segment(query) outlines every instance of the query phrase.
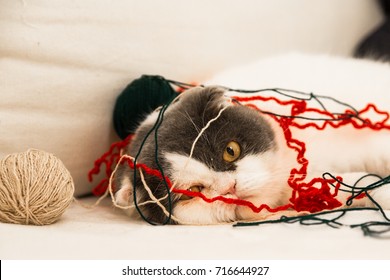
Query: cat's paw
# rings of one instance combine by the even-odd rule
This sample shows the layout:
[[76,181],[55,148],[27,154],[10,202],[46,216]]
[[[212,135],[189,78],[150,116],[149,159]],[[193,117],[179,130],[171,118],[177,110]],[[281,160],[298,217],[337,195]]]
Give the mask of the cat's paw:
[[133,205],[134,204],[133,191],[133,186],[128,177],[123,177],[120,186],[119,190],[115,192],[115,206],[122,209],[128,216],[133,217],[135,213]]
[[[347,173],[341,174],[345,186],[342,186],[338,192],[337,199],[339,199],[343,204],[348,202],[352,203],[347,205],[350,207],[375,207],[374,203],[366,196],[358,198],[356,198],[351,201],[349,201],[352,195],[352,191],[356,192],[369,186],[374,185],[378,182],[379,178],[363,172],[355,172],[351,173]],[[381,187],[368,192],[375,201],[385,209],[390,209],[390,185],[385,185]]]
[[386,184],[370,192],[370,194],[373,199],[382,209],[386,210],[390,210],[390,184]]
[[115,201],[117,205],[124,206],[129,206],[133,199],[133,187],[128,177],[123,177],[121,184],[118,191],[115,194]]

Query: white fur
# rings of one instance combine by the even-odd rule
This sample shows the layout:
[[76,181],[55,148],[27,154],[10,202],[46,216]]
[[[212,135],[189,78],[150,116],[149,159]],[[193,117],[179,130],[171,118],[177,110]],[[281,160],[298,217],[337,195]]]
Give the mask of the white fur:
[[154,111],[146,117],[146,118],[143,122],[144,125],[154,125],[156,122],[158,118],[160,112],[157,110]]

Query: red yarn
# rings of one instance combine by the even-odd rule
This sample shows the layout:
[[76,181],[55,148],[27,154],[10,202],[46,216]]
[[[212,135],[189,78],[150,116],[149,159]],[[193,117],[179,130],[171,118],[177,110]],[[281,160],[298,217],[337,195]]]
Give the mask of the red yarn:
[[[296,158],[299,167],[292,168],[288,182],[289,185],[292,189],[292,195],[288,204],[273,208],[265,204],[257,206],[250,202],[245,200],[228,198],[220,196],[209,198],[198,192],[193,192],[186,190],[172,189],[172,192],[194,197],[199,197],[208,203],[212,203],[216,201],[248,207],[257,213],[265,209],[270,212],[276,212],[289,209],[300,211],[316,212],[333,209],[342,206],[342,203],[336,199],[337,194],[342,178],[333,179],[315,178],[308,182],[305,182],[309,161],[305,158],[306,146],[304,142],[294,138],[291,131],[291,126],[300,129],[305,129],[311,127],[319,130],[323,130],[329,126],[335,128],[350,125],[357,129],[369,128],[373,130],[390,129],[390,125],[386,124],[389,119],[389,113],[380,110],[373,104],[369,104],[364,108],[357,112],[348,109],[341,115],[332,114],[324,109],[310,108],[305,100],[290,100],[286,101],[280,100],[274,97],[256,96],[238,96],[233,98],[247,106],[255,109],[261,111],[257,106],[250,102],[256,101],[269,102],[275,102],[282,106],[291,106],[291,117],[286,117],[274,115],[269,113],[274,120],[278,122],[284,133],[287,146],[298,154]],[[102,155],[102,157],[95,161],[94,167],[89,173],[89,180],[92,181],[92,177],[100,172],[101,165],[105,165],[107,178],[103,179],[93,190],[94,195],[102,195],[106,190],[108,186],[108,178],[111,176],[113,164],[121,163],[121,150],[131,142],[132,136],[130,136],[123,141],[112,144],[109,151]],[[295,117],[304,115],[306,113],[316,114],[319,118],[325,120],[313,121],[307,121],[304,123],[298,123]],[[163,179],[163,177],[160,171],[152,169],[143,164],[137,164],[136,169],[141,168],[148,174]],[[381,120],[375,122],[362,116],[370,112],[374,112]],[[134,164],[130,159],[124,158],[130,167],[134,169]],[[172,184],[168,177],[164,177],[170,189],[172,188]]]
[[91,183],[93,180],[93,176],[99,174],[101,166],[104,165],[105,167],[105,171],[106,177],[102,179],[92,191],[93,195],[100,196],[104,194],[108,187],[110,177],[113,171],[111,166],[115,166],[118,162],[121,156],[122,149],[123,149],[131,142],[133,135],[129,135],[125,140],[113,143],[110,147],[110,149],[94,162],[94,166],[88,173],[88,179]]
[[[305,157],[306,146],[304,142],[298,140],[293,138],[290,128],[293,127],[301,129],[312,127],[318,130],[323,130],[328,126],[338,128],[349,124],[358,129],[369,128],[375,130],[386,129],[390,129],[390,125],[386,124],[389,118],[389,112],[381,111],[373,104],[369,104],[363,109],[357,112],[350,110],[346,110],[344,114],[340,115],[332,114],[328,111],[315,108],[308,108],[306,100],[296,100],[282,101],[273,97],[252,96],[250,97],[235,97],[235,99],[241,102],[260,101],[266,102],[271,100],[282,106],[291,105],[291,118],[272,116],[279,124],[284,132],[287,146],[297,152],[297,163],[300,164],[300,168],[293,168],[290,173],[288,184],[293,190],[290,200],[294,210],[299,211],[318,212],[326,209],[330,210],[341,206],[343,204],[335,198],[343,178],[339,178],[332,195],[331,191],[330,184],[334,185],[337,180],[332,180],[320,178],[316,178],[306,184],[304,181],[307,174],[308,161]],[[296,117],[305,113],[314,113],[327,120],[313,122],[309,121],[303,124],[298,123]],[[379,117],[383,117],[381,121],[375,122],[362,116],[372,110]],[[253,104],[249,104],[251,107],[261,111],[258,107]],[[350,116],[359,116],[359,118],[354,118]],[[315,185],[320,185],[320,187],[315,187]]]

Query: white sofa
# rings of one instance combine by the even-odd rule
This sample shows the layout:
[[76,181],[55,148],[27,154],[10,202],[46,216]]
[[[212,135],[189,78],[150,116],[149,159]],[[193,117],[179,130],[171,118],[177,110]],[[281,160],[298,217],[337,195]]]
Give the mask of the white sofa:
[[[82,196],[90,193],[94,183],[87,182],[87,173],[96,158],[106,151],[111,143],[118,140],[113,130],[112,117],[114,102],[121,91],[129,82],[143,74],[156,74],[184,82],[204,81],[225,68],[263,58],[267,58],[293,52],[351,57],[359,41],[383,19],[378,4],[369,0],[319,1],[305,0],[285,1],[281,0],[215,1],[198,0],[194,1],[173,0],[169,1],[118,1],[98,0],[72,1],[26,0],[22,1],[3,1],[0,11],[0,132],[0,159],[9,154],[35,148],[51,152],[63,161],[72,174],[76,188],[75,196]],[[169,226],[153,227],[144,222],[131,220],[107,200],[90,210],[74,202],[58,222],[49,226],[28,226],[0,223],[0,259],[289,259],[377,259],[390,257],[390,245],[379,239],[364,237],[360,230],[347,228],[333,229],[325,225],[306,227],[298,224],[288,225],[284,224],[237,228],[227,225],[201,227],[189,226]],[[96,198],[82,198],[83,203],[92,204]],[[376,219],[375,213],[366,213],[368,219]]]

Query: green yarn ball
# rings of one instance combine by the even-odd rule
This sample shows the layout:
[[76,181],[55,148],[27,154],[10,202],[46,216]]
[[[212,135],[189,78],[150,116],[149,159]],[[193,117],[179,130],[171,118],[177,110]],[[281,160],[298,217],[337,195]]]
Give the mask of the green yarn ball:
[[154,76],[144,75],[129,84],[117,98],[114,110],[113,118],[115,131],[121,139],[125,139],[128,135],[133,134],[138,126],[147,116],[150,113],[160,106],[164,105],[177,96],[177,94],[166,79],[160,76]]

